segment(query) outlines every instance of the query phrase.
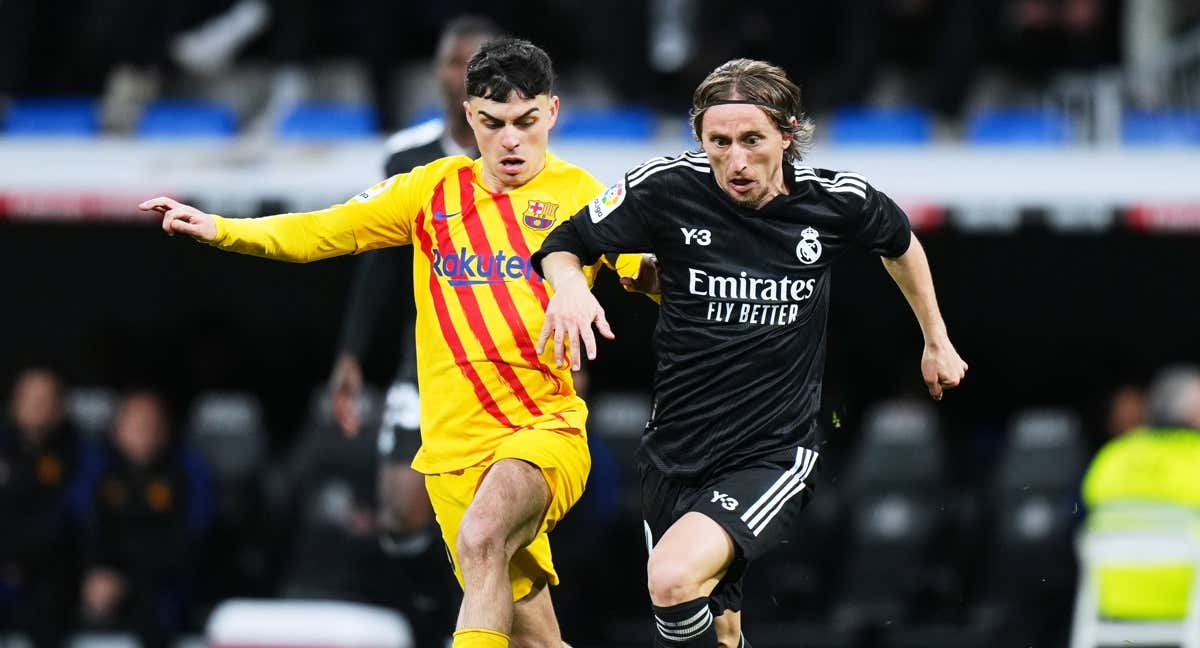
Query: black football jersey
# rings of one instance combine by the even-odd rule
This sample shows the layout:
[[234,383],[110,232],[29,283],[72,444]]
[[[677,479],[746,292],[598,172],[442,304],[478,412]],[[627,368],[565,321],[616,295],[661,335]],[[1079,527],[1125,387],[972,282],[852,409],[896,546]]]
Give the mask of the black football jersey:
[[550,251],[570,251],[589,265],[603,252],[653,251],[661,267],[662,304],[653,342],[656,359],[653,412],[643,437],[641,459],[672,475],[698,475],[799,446],[814,447],[817,442],[832,264],[853,245],[886,257],[902,256],[911,242],[911,229],[903,210],[859,175],[783,163],[788,191],[757,210],[740,206],[719,188],[704,152],[691,152],[675,157],[653,159],[631,171],[550,235],[534,258],[535,268]]

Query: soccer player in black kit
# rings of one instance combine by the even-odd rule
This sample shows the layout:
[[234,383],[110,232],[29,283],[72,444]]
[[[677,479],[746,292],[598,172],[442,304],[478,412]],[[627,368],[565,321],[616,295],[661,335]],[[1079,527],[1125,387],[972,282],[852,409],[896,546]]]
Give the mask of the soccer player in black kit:
[[914,311],[926,340],[920,369],[933,399],[963,380],[967,367],[951,344],[937,304],[927,259],[902,210],[858,175],[804,167],[800,160],[813,128],[801,111],[800,90],[779,67],[741,58],[718,67],[700,84],[693,96],[693,128],[703,150],[643,163],[552,233],[532,259],[556,291],[548,308],[538,348],[553,340],[556,359],[579,365],[581,344],[590,359],[596,357],[592,326],[611,339],[612,331],[579,269],[602,252],[652,250],[660,263],[661,312],[654,336],[656,367],[653,410],[638,455],[649,557],[647,575],[657,630],[654,646],[677,648],[746,647],[740,624],[742,578],[748,563],[785,539],[812,492],[811,480],[818,461],[818,426],[832,263],[853,245],[879,255]]

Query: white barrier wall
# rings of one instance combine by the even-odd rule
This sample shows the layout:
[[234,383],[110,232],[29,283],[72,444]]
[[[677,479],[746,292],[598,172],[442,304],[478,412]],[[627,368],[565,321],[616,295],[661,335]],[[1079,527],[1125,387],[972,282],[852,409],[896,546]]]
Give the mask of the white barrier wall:
[[[316,209],[344,200],[380,179],[383,159],[383,140],[318,145],[275,142],[261,146],[221,141],[150,142],[109,139],[0,139],[0,218],[43,219],[140,219],[133,205],[149,196],[164,194],[191,199],[206,209],[230,215],[253,215],[262,209],[294,211]],[[1067,149],[930,147],[926,148],[818,148],[805,161],[814,166],[858,171],[904,206],[919,227],[937,227],[950,209],[956,225],[968,229],[1004,229],[1017,224],[1022,208],[1040,208],[1051,226],[1072,229],[1101,229],[1115,225],[1155,229],[1196,229],[1200,224],[1200,149]],[[590,170],[605,183],[615,182],[625,170],[649,158],[681,152],[684,144],[672,139],[658,144],[564,143],[554,146],[555,153]]]

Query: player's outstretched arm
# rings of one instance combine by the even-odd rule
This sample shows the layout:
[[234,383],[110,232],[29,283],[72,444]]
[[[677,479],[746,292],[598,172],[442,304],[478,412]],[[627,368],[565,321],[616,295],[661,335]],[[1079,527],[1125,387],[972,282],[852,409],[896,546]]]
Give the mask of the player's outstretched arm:
[[928,261],[923,249],[916,236],[912,235],[910,246],[904,254],[895,258],[883,257],[883,264],[904,295],[915,315],[923,332],[925,343],[921,364],[921,372],[930,394],[935,400],[941,400],[944,390],[957,387],[965,376],[968,366],[961,358],[950,341],[946,327],[938,306]]
[[615,337],[604,315],[604,311],[590,290],[579,257],[569,252],[551,252],[540,262],[543,275],[555,290],[547,309],[544,323],[537,344],[538,354],[543,353],[548,340],[553,340],[556,365],[560,367],[564,366],[564,349],[565,345],[572,369],[579,370],[581,366],[580,345],[581,341],[589,359],[596,359],[596,343],[592,328],[593,323],[603,337],[610,339]]
[[167,197],[158,197],[146,201],[140,204],[139,209],[146,211],[153,211],[162,214],[163,219],[161,225],[163,229],[168,235],[183,234],[190,236],[204,242],[210,242],[215,239],[217,232],[215,220],[212,214],[205,213],[195,208]]

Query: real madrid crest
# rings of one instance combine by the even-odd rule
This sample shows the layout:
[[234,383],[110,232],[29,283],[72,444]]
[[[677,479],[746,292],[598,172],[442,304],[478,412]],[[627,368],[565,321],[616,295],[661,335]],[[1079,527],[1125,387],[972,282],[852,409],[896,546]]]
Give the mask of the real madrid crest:
[[537,200],[529,200],[527,208],[523,214],[523,224],[530,229],[538,231],[550,229],[555,224],[555,214],[558,208],[558,204]]
[[811,227],[807,227],[801,233],[802,238],[796,248],[796,254],[800,261],[805,264],[812,264],[819,260],[822,250],[822,246],[818,239],[819,235],[818,231]]

